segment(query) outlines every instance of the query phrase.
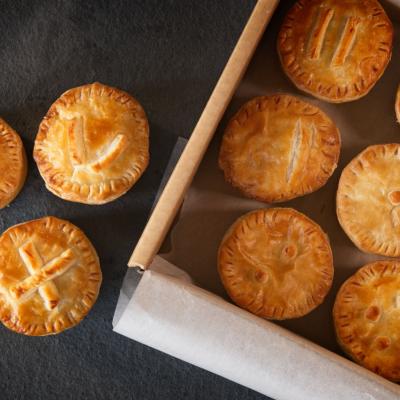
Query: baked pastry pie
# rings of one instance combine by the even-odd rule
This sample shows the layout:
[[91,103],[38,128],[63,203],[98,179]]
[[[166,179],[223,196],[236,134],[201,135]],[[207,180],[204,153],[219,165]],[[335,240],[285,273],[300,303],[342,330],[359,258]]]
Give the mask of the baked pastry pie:
[[360,269],[343,284],[337,295],[333,311],[334,323],[338,342],[343,349],[354,361],[392,381],[400,382],[400,261],[379,261],[366,265]]
[[53,104],[40,125],[34,148],[34,158],[48,189],[56,195],[66,200],[90,204],[101,204],[109,202],[119,197],[129,190],[139,178],[148,165],[149,157],[149,128],[144,110],[136,100],[123,91],[97,83],[93,83],[68,90]]
[[400,256],[400,144],[384,144],[370,146],[353,159],[343,170],[339,183],[337,194],[337,215],[342,228],[357,247],[365,252],[395,257]]
[[218,259],[219,273],[223,284],[231,299],[239,306],[261,317],[278,320],[301,317],[310,312],[323,301],[331,286],[333,277],[333,264],[332,253],[327,236],[317,224],[296,210],[287,208],[262,209],[248,213],[237,220],[226,233],[219,248]]
[[278,37],[278,52],[284,71],[298,88],[319,98],[331,102],[344,102],[356,100],[369,92],[382,75],[391,57],[393,37],[393,27],[387,15],[377,0],[298,0],[291,9],[285,18]]
[[18,195],[24,184],[27,172],[27,163],[25,151],[20,137],[5,121],[0,118],[0,168],[1,172],[0,181],[0,209],[6,206]]
[[258,97],[243,105],[227,126],[222,142],[219,158],[219,166],[224,171],[225,179],[247,196],[265,202],[280,202],[310,193],[322,187],[337,167],[341,143],[339,131],[330,118],[317,107],[290,95],[278,94],[271,96]]
[[79,323],[90,310],[97,298],[102,278],[98,257],[95,250],[89,240],[81,230],[69,222],[53,217],[47,217],[13,226],[0,235],[0,319],[5,326],[19,333],[34,336],[40,336],[58,333]]

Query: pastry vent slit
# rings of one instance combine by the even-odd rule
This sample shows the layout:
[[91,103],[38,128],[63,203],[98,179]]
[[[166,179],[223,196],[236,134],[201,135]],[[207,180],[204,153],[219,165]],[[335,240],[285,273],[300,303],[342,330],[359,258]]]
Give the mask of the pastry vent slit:
[[110,144],[106,152],[95,161],[89,164],[89,167],[96,172],[102,171],[100,170],[108,167],[119,157],[120,157],[127,147],[128,145],[128,138],[122,134],[118,134]]
[[357,30],[361,22],[361,19],[357,17],[349,17],[347,20],[344,28],[337,48],[332,59],[331,66],[338,67],[343,65],[350,54],[355,42],[357,34]]
[[9,288],[10,293],[14,298],[19,299],[26,297],[33,293],[44,284],[65,273],[68,269],[74,265],[76,261],[76,257],[71,249],[66,249],[60,256],[56,257],[33,274]]
[[[19,248],[19,254],[27,269],[30,274],[33,275],[40,270],[43,266],[43,261],[35,246],[32,242],[28,242]],[[47,309],[49,310],[53,309],[57,306],[60,299],[59,293],[56,285],[52,282],[48,281],[38,288],[39,293],[43,300]]]
[[334,11],[331,9],[322,9],[318,16],[316,21],[315,26],[310,39],[309,50],[309,55],[312,60],[316,60],[320,57],[323,47],[327,30],[332,19],[334,15]]
[[395,308],[400,309],[400,291],[398,291],[395,297],[394,302]]
[[86,150],[84,140],[84,126],[83,117],[71,119],[68,129],[68,134],[69,154],[72,166],[76,166],[81,165],[86,163]]
[[298,158],[300,145],[302,140],[302,123],[300,118],[296,123],[294,136],[290,154],[289,163],[286,176],[286,181],[289,182],[293,174],[296,162]]

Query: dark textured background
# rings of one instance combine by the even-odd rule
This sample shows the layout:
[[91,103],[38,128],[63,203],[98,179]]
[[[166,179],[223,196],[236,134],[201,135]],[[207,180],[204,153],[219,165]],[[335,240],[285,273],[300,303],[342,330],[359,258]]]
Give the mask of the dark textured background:
[[[30,1],[0,0],[0,115],[21,134],[29,157],[29,172],[24,189],[10,207],[0,211],[0,231],[22,221],[49,215],[53,215],[70,220],[84,230],[94,243],[101,259],[104,280],[98,301],[87,318],[75,328],[53,337],[31,338],[16,334],[0,326],[0,396],[1,400],[14,399],[259,399],[264,397],[240,386],[127,339],[112,332],[112,317],[130,253],[144,226],[171,150],[178,136],[188,137],[203,108],[254,5],[256,0],[199,0],[71,1]],[[131,93],[142,103],[149,117],[151,129],[151,164],[141,180],[126,196],[106,206],[85,206],[62,201],[46,190],[31,156],[34,140],[40,121],[53,101],[68,88],[94,81],[98,81],[121,88]]]

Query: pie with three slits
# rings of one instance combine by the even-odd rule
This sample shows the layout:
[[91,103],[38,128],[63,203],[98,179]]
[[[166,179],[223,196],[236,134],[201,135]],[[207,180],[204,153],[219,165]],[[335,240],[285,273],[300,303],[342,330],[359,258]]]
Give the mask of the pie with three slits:
[[400,256],[400,144],[382,144],[368,147],[358,155],[344,168],[339,183],[336,203],[338,220],[346,233],[356,246],[365,252],[395,257]]
[[229,123],[223,137],[219,158],[219,166],[224,171],[225,179],[247,196],[267,203],[280,202],[310,193],[322,187],[337,167],[341,142],[339,131],[330,118],[317,107],[295,97],[283,93],[270,96],[258,97],[244,104]]
[[298,88],[319,98],[331,102],[345,102],[355,100],[367,94],[383,74],[391,58],[393,37],[393,27],[382,6],[375,0],[298,0],[288,13],[279,32],[277,48],[284,71]]
[[13,331],[33,336],[40,336],[58,333],[79,323],[90,310],[97,298],[102,278],[98,257],[94,248],[84,233],[70,222],[53,217],[47,217],[27,222],[11,227],[0,236],[0,319],[2,323]]
[[20,137],[5,121],[0,118],[0,169],[1,173],[0,178],[0,208],[4,208],[6,206],[17,196],[24,184],[27,172],[27,163],[25,151]]
[[331,286],[333,277],[333,259],[328,237],[317,224],[301,213],[289,208],[273,208],[254,211],[244,215],[236,221],[226,233],[219,248],[218,259],[219,275],[228,294],[237,305],[261,317],[278,320],[301,317],[310,312],[323,301]]
[[119,197],[129,190],[139,178],[148,165],[149,155],[149,128],[144,110],[135,99],[123,91],[98,83],[94,83],[68,90],[53,104],[40,125],[34,148],[34,158],[48,189],[56,195],[66,200],[90,204],[101,204],[109,202]]
[[387,260],[370,263],[360,269],[343,284],[337,295],[333,311],[334,321],[338,342],[346,353],[358,363],[390,380],[400,382],[400,261]]

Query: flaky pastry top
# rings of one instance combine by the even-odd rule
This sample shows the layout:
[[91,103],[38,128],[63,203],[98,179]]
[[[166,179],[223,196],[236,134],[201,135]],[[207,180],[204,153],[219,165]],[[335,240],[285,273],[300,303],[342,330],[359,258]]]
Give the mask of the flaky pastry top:
[[392,52],[393,30],[392,23],[377,0],[298,0],[288,13],[282,25],[278,38],[278,51],[284,71],[298,88],[324,100],[332,102],[343,102],[355,100],[368,93],[383,73],[391,57]]
[[3,324],[16,332],[34,336],[40,336],[58,333],[77,324],[90,310],[97,298],[102,277],[99,260],[95,250],[89,240],[82,231],[70,222],[53,217],[47,217],[13,226],[0,235],[0,319]]
[[336,205],[339,222],[346,233],[356,246],[365,252],[396,257],[400,255],[400,144],[383,144],[368,147],[353,159],[343,170],[338,187]]
[[219,248],[218,259],[219,273],[224,286],[232,300],[238,305],[259,316],[271,319],[284,319],[300,317],[310,312],[322,302],[331,286],[333,277],[333,266],[332,253],[327,236],[317,224],[299,212],[288,208],[270,208],[251,212],[238,219],[226,233]]
[[4,208],[6,206],[16,197],[23,185],[27,174],[27,164],[25,151],[20,137],[5,121],[0,118],[0,169],[1,173],[0,178],[0,208]]
[[386,260],[368,264],[360,269],[344,283],[338,293],[335,303],[333,313],[336,332],[339,343],[347,354],[363,366],[391,380],[400,382],[400,262]]
[[101,204],[111,201],[125,193],[139,178],[148,165],[149,155],[149,129],[147,119],[143,109],[135,99],[123,91],[98,83],[94,83],[68,90],[53,104],[40,125],[38,134],[35,141],[34,156],[40,172],[46,183],[48,189],[63,199],[90,204]]
[[340,152],[341,139],[338,129],[329,117],[317,107],[291,95],[282,94],[258,97],[244,104],[231,120],[224,133],[219,158],[219,166],[224,171],[225,179],[247,196],[265,202],[282,202],[315,191],[325,184],[336,168]]

